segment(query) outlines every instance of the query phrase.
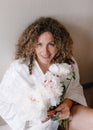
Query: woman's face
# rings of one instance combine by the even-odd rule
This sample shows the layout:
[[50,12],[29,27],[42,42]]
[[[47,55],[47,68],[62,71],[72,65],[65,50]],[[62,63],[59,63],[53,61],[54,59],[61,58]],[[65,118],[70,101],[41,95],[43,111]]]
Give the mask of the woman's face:
[[43,33],[39,36],[38,41],[36,44],[35,51],[37,57],[37,61],[42,64],[49,65],[51,64],[53,58],[57,52],[58,49],[57,48],[55,42],[54,44],[54,39],[52,34],[49,32],[45,32]]

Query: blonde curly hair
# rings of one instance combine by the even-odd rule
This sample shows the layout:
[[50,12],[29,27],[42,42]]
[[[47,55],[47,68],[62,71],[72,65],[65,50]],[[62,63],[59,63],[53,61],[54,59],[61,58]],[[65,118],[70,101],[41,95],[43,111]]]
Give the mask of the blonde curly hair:
[[38,38],[42,33],[47,32],[51,32],[54,38],[54,41],[58,49],[58,51],[56,55],[55,55],[53,59],[54,63],[60,63],[64,62],[70,64],[74,63],[75,62],[71,59],[72,55],[72,48],[73,42],[71,37],[69,33],[64,26],[55,19],[48,17],[42,17],[38,19],[29,26],[26,29],[22,34],[20,38],[19,39],[17,46],[16,53],[16,59],[23,58],[23,61],[29,60],[29,66],[28,64],[30,74],[32,73],[33,63],[35,58],[35,54],[34,45],[38,40]]

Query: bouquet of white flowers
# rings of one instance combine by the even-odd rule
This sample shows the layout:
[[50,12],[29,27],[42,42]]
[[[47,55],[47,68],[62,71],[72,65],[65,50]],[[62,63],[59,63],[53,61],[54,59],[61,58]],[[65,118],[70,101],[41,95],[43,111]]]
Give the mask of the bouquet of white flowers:
[[52,109],[51,114],[51,118],[53,121],[58,120],[60,125],[63,125],[64,130],[66,129],[66,123],[69,119],[60,120],[59,121],[58,118],[58,114],[54,109],[58,107],[63,101],[65,94],[69,86],[72,79],[75,79],[75,74],[73,68],[74,67],[65,63],[61,63],[63,64],[53,64],[49,69],[49,70],[54,76],[58,77],[60,81],[59,80],[60,84],[59,86],[62,88],[61,96],[60,94],[59,99],[60,100],[58,104],[55,105],[57,106],[51,106],[51,111]]
[[[56,63],[58,64],[52,64],[47,72],[44,76],[43,80],[41,81],[38,80],[38,78],[33,76],[33,82],[32,86],[28,92],[24,91],[26,92],[26,97],[24,93],[24,101],[23,98],[20,106],[24,106],[22,108],[23,112],[24,110],[25,119],[28,120],[32,121],[32,123],[35,123],[37,121],[41,121],[46,119],[47,117],[47,113],[49,109],[53,109],[52,110],[62,103],[64,96],[71,81],[75,76],[73,70],[72,66],[65,63],[60,64]],[[57,113],[55,113],[52,117],[51,119],[53,120],[57,120]],[[23,101],[23,105],[22,104]]]

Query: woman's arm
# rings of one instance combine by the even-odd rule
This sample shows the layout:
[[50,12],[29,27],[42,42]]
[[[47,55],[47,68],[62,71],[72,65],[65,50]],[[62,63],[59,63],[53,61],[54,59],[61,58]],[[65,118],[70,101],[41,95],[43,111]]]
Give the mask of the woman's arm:
[[74,79],[71,81],[69,86],[67,90],[64,98],[66,99],[70,99],[75,102],[76,102],[85,106],[87,106],[86,100],[83,92],[83,88],[80,83],[80,79],[78,66],[76,61],[74,59],[75,63],[73,65],[73,69],[75,73],[75,81]]

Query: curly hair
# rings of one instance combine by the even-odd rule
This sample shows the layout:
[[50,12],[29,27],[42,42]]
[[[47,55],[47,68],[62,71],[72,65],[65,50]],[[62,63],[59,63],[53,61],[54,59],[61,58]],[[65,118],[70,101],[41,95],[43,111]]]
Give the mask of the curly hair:
[[58,51],[56,55],[55,55],[53,59],[54,63],[60,63],[64,62],[70,64],[74,63],[75,62],[71,59],[72,55],[72,48],[73,42],[71,37],[69,33],[63,25],[55,19],[48,17],[42,17],[38,19],[29,26],[26,29],[22,34],[20,38],[19,39],[17,46],[16,53],[16,59],[23,58],[24,62],[25,61],[29,59],[29,66],[28,64],[30,74],[32,73],[33,63],[34,63],[35,55],[34,44],[38,41],[38,37],[43,33],[45,32],[49,32],[52,33],[53,37],[54,37],[54,41],[58,49]]

